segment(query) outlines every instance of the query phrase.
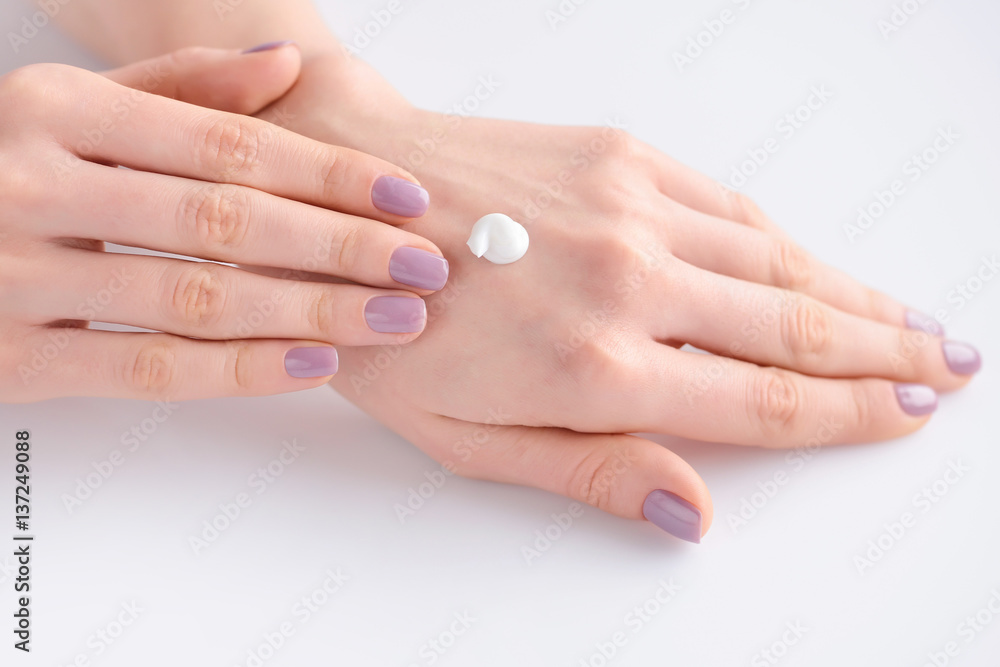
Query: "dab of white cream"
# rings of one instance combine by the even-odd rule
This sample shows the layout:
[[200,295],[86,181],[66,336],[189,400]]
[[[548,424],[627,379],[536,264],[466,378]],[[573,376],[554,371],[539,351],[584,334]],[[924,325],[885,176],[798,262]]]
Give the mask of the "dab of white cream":
[[496,264],[509,264],[522,258],[527,251],[529,244],[528,232],[524,227],[509,217],[503,214],[494,213],[485,216],[476,222],[472,229],[470,237],[467,244],[472,252],[478,257],[483,257]]

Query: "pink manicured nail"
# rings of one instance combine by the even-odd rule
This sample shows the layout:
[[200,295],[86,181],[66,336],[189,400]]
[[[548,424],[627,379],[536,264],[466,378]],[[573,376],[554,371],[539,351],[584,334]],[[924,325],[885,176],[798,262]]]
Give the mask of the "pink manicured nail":
[[286,354],[284,364],[288,375],[295,378],[313,378],[324,377],[336,374],[338,367],[338,357],[336,349],[332,347],[305,347],[290,349]]
[[643,505],[643,516],[649,521],[658,527],[676,537],[694,543],[700,543],[702,528],[702,514],[698,508],[686,500],[670,492],[663,490],[653,490],[646,498]]
[[422,216],[427,210],[429,206],[429,193],[422,187],[405,179],[389,176],[383,176],[378,179],[373,186],[371,195],[373,206],[385,212],[405,217],[413,218]]
[[944,327],[935,319],[922,313],[908,309],[905,316],[905,322],[908,329],[921,330],[931,335],[940,336],[944,336]]
[[449,264],[447,260],[440,256],[421,249],[410,247],[401,247],[394,251],[390,258],[389,271],[392,278],[398,282],[418,289],[435,290],[440,290],[446,285],[449,274]]
[[938,408],[938,398],[936,392],[931,387],[918,384],[895,384],[895,391],[898,402],[903,411],[909,415],[917,417],[932,413]]
[[416,333],[423,330],[427,319],[426,305],[423,299],[410,297],[383,296],[371,298],[365,306],[365,318],[369,326],[373,331],[381,333]]
[[950,370],[955,373],[961,375],[970,375],[979,371],[982,364],[981,358],[979,353],[975,348],[968,344],[954,341],[946,341],[942,343],[942,350],[947,364]]
[[295,42],[291,40],[285,40],[281,41],[268,42],[245,50],[241,54],[247,54],[258,53],[273,50],[295,44]]

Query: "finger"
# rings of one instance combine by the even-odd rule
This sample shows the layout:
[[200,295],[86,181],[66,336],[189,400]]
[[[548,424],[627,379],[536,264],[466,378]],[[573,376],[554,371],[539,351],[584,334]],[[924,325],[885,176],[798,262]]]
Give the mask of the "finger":
[[765,285],[770,285],[807,294],[843,311],[896,326],[931,326],[929,332],[940,336],[944,330],[935,321],[907,308],[889,297],[862,284],[846,274],[821,262],[790,239],[778,237],[747,226],[686,209],[677,210],[676,204],[667,206],[676,222],[669,230],[672,252],[685,262],[714,273]]
[[765,365],[772,365],[808,374],[829,377],[877,377],[903,382],[927,384],[939,390],[955,390],[970,380],[969,369],[949,362],[950,347],[957,345],[920,331],[885,324],[837,310],[810,297],[786,290],[733,279],[680,264],[673,276],[670,300],[674,309],[669,324],[669,338],[683,340],[701,349]]
[[815,447],[828,444],[878,441],[904,436],[922,427],[938,404],[935,391],[923,385],[900,384],[880,379],[840,379],[816,378],[777,368],[763,368],[743,361],[672,348],[652,342],[636,343],[634,359],[630,366],[630,385],[639,389],[622,393],[617,403],[602,406],[603,427],[631,431],[660,432],[698,440],[780,448]]
[[214,263],[124,254],[97,253],[68,248],[61,251],[61,273],[47,281],[37,280],[29,309],[35,324],[68,318],[128,325],[185,336],[217,340],[260,338],[287,338],[313,340],[345,345],[382,345],[403,343],[415,339],[426,324],[426,302],[412,293],[342,284],[323,284],[273,278]]
[[240,51],[197,47],[185,48],[163,56],[135,63],[102,73],[106,78],[128,87],[212,109],[248,115],[254,114],[284,96],[296,82],[301,69],[301,53],[292,42],[267,51],[246,53]]
[[[711,524],[713,512],[711,497],[704,482],[690,466],[674,453],[650,441],[630,435],[582,434],[562,429],[515,426],[488,426],[435,417],[442,425],[429,436],[436,441],[426,445],[445,461],[451,461],[460,474],[481,479],[536,487],[625,518],[646,519],[675,536],[698,543]],[[480,437],[472,441],[473,434],[481,431],[488,435],[484,444]],[[475,448],[454,445],[462,442],[474,443]],[[442,444],[452,447],[452,451],[441,451]]]
[[411,175],[395,166],[367,154],[314,141],[255,118],[205,109],[166,98],[126,89],[98,75],[71,67],[49,66],[47,84],[71,90],[83,88],[91,92],[85,96],[64,95],[52,96],[41,91],[50,128],[58,140],[85,160],[120,165],[135,169],[215,182],[247,186],[306,203],[399,225],[426,212],[430,197]]
[[659,190],[669,198],[689,208],[708,215],[729,220],[784,238],[788,235],[779,227],[746,195],[732,190],[692,168],[683,164],[655,149],[643,144],[640,150],[641,157],[649,164]]
[[[176,401],[231,396],[261,396],[302,390],[320,386],[337,372],[337,354],[334,348],[319,342],[284,340],[233,341],[216,342],[191,340],[165,334],[125,333],[79,329],[37,328],[24,342],[24,358],[19,361],[17,371],[24,383],[24,391],[17,394],[15,400],[26,402],[66,396],[86,396]],[[31,351],[38,351],[45,364],[38,362]]]
[[[401,289],[415,289],[426,293],[444,287],[448,276],[448,264],[434,244],[420,236],[363,218],[337,213],[237,185],[213,184],[151,173],[114,169],[88,163],[80,166],[61,187],[64,196],[39,202],[48,235],[71,237],[84,235],[128,246],[233,263],[259,265],[294,271],[297,279],[299,271],[332,275],[365,285]],[[108,192],[115,192],[115,205],[107,206]]]

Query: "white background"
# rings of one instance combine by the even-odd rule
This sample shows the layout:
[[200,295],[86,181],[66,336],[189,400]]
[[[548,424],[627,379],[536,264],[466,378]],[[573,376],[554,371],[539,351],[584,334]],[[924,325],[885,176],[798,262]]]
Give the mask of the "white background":
[[[1000,252],[997,199],[1000,98],[1000,4],[987,0],[930,1],[886,40],[876,25],[892,13],[891,0],[756,1],[751,4],[591,0],[553,30],[545,14],[558,0],[493,3],[428,0],[410,3],[362,54],[417,104],[445,111],[473,91],[478,77],[491,74],[503,84],[478,113],[553,123],[599,124],[618,114],[636,136],[722,180],[769,136],[781,146],[744,188],[799,241],[820,257],[926,312],[947,309],[949,336],[979,345],[986,368],[964,392],[942,398],[940,410],[923,432],[895,442],[824,450],[799,469],[781,452],[665,440],[701,472],[714,495],[716,523],[701,546],[678,542],[649,525],[589,510],[529,565],[521,553],[569,502],[535,490],[451,478],[405,525],[392,509],[435,468],[431,460],[326,389],[275,398],[207,401],[182,405],[72,514],[60,500],[121,444],[122,434],[153,415],[154,406],[140,402],[81,399],[0,408],[0,513],[12,511],[13,431],[31,428],[34,445],[34,652],[28,658],[10,649],[13,596],[7,546],[0,551],[2,665],[65,665],[84,653],[96,665],[242,665],[264,635],[289,619],[296,632],[266,665],[427,665],[420,648],[449,629],[456,612],[476,619],[435,665],[601,665],[597,645],[621,630],[627,640],[608,665],[762,665],[761,650],[781,640],[788,622],[807,628],[779,665],[920,665],[952,640],[960,650],[948,665],[995,666],[1000,652],[1000,617],[971,636],[960,626],[1000,591],[1000,440],[997,434],[1000,280],[989,283],[960,310],[947,294],[976,274],[983,257]],[[207,549],[196,557],[187,540],[248,485],[248,477],[294,439],[307,450]],[[960,138],[863,236],[850,243],[842,227],[904,171],[904,163],[950,126]],[[17,54],[0,45],[3,69],[45,60],[95,64],[49,26]],[[727,7],[737,19],[682,73],[672,57]],[[779,135],[774,124],[805,101],[812,86],[825,86],[834,96],[790,139]],[[306,624],[292,613],[297,600],[320,587],[332,567],[350,578]],[[121,604],[135,601],[144,611],[99,657],[87,639],[114,619]],[[383,2],[330,2],[323,10],[348,38]],[[917,521],[861,574],[856,561],[906,511]],[[737,531],[727,522],[779,470],[790,479]],[[942,477],[951,460],[969,469],[927,512],[914,505],[914,496]],[[21,1],[4,3],[0,19],[4,35],[33,10]],[[663,579],[680,586],[671,602],[650,602]],[[652,613],[640,627],[626,616],[646,603]]]

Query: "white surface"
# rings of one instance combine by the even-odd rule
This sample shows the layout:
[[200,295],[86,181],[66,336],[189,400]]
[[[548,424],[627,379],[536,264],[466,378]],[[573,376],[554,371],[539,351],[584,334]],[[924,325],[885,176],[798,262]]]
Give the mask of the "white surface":
[[[999,5],[991,0],[932,1],[887,41],[875,25],[893,11],[890,0],[810,3],[776,0],[751,4],[589,0],[553,32],[544,15],[559,2],[410,2],[363,54],[418,104],[443,110],[462,100],[485,75],[503,83],[478,113],[558,123],[599,123],[616,114],[642,139],[720,179],[772,136],[780,146],[745,188],[802,243],[823,259],[928,312],[947,308],[949,335],[979,345],[986,369],[966,391],[943,398],[940,411],[920,434],[891,443],[824,450],[796,472],[782,452],[671,442],[706,478],[714,497],[717,522],[701,546],[679,543],[645,523],[624,521],[589,509],[542,557],[528,566],[520,553],[569,501],[534,490],[452,479],[404,526],[392,509],[435,468],[429,459],[326,390],[269,399],[212,401],[182,405],[78,511],[69,514],[59,498],[120,445],[122,434],[152,415],[153,405],[127,401],[65,400],[30,406],[0,406],[2,517],[11,510],[12,432],[30,427],[34,439],[35,650],[28,659],[10,649],[11,582],[2,571],[3,664],[64,665],[88,650],[88,637],[113,619],[122,603],[137,601],[145,611],[93,665],[238,665],[264,634],[291,619],[297,632],[266,665],[426,665],[420,647],[449,628],[455,613],[469,612],[476,620],[435,665],[580,665],[619,630],[628,638],[610,665],[764,665],[757,652],[780,640],[788,622],[808,629],[778,665],[920,665],[952,640],[961,651],[947,663],[966,667],[998,664],[1000,618],[968,638],[959,626],[1000,590],[1000,438],[997,433],[1000,279],[959,311],[948,293],[975,273],[983,256],[1000,252],[997,200],[1000,93]],[[187,540],[292,438],[308,449],[203,555],[194,556]],[[950,126],[961,138],[863,237],[849,243],[841,226],[903,172],[904,163]],[[671,54],[728,6],[737,18],[691,67],[679,74]],[[87,62],[50,27],[16,58],[6,51],[7,68],[35,60]],[[292,607],[338,566],[351,579],[307,624],[299,624]],[[853,559],[907,510],[917,523],[863,576]],[[779,470],[789,472],[789,482],[737,533],[725,519]],[[944,474],[950,459],[970,469],[927,513],[914,506],[913,497]],[[806,101],[815,85],[834,94],[791,139],[775,123]],[[626,615],[655,595],[663,578],[682,587],[638,632]],[[340,33],[349,36],[381,2],[329,3],[339,9]],[[18,24],[26,6],[12,1],[1,10],[4,33]]]

